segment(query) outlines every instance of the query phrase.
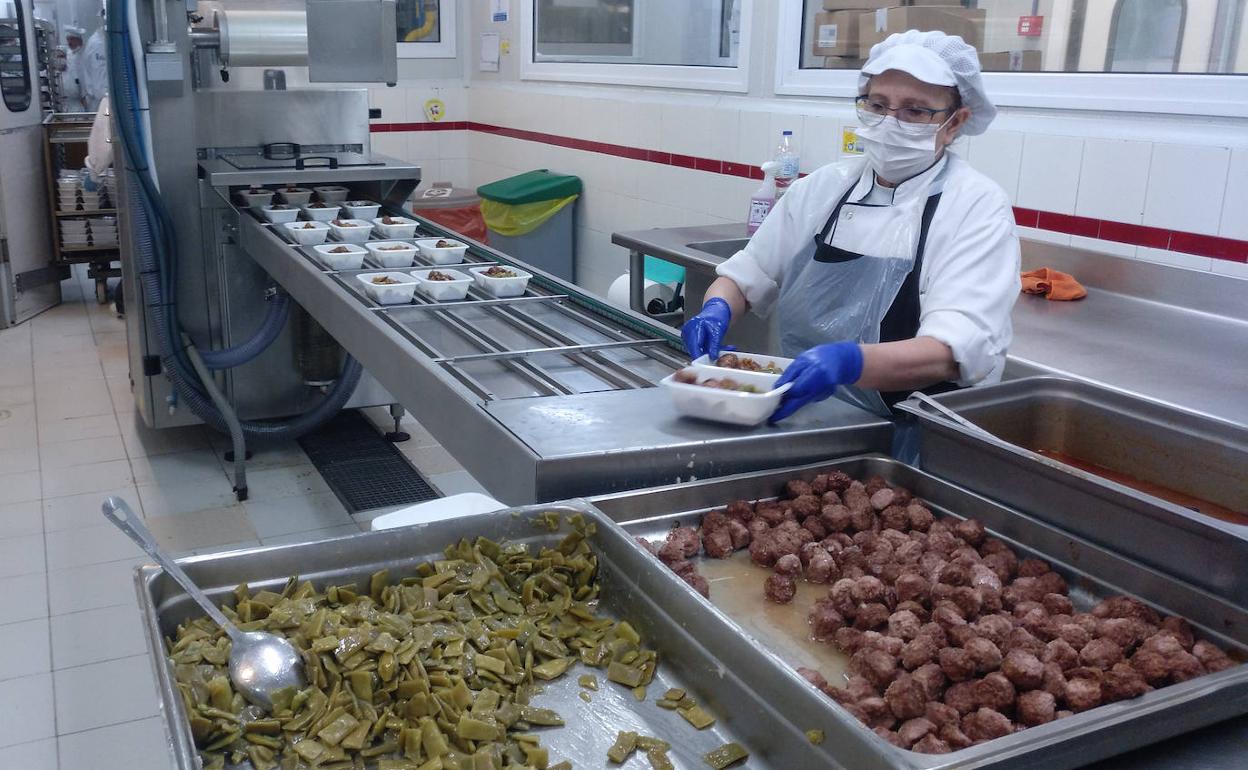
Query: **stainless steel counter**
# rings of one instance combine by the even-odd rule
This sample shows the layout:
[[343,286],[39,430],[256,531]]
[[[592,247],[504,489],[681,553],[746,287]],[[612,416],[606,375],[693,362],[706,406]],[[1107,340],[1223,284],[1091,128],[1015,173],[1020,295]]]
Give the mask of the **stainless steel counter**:
[[[1133,260],[1023,239],[1023,270],[1049,266],[1075,275],[1089,290],[1089,297],[1077,302],[1051,302],[1039,296],[1020,296],[1013,313],[1014,339],[1010,349],[1006,378],[1051,373],[1076,378],[1245,425],[1248,420],[1248,326],[1248,304],[1228,288],[1228,277]],[[715,267],[738,248],[735,241],[744,237],[744,225],[719,225],[702,227],[666,228],[615,233],[612,240],[635,254],[646,254],[682,265],[689,271],[685,296],[695,305],[702,295],[695,287],[707,285]],[[714,241],[733,242],[729,252],[717,257]],[[742,349],[778,352],[774,347],[753,347],[736,342]],[[749,336],[751,340],[775,339],[769,332],[768,337]]]

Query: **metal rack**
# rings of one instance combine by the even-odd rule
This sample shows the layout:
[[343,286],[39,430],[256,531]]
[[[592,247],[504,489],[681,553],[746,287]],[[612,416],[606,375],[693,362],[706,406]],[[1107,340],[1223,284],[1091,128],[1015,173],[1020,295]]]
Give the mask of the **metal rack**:
[[35,32],[41,109],[45,114],[62,111],[64,104],[62,73],[57,64],[57,37],[54,25],[49,21],[42,19],[35,19]]
[[[52,238],[55,254],[54,263],[67,267],[73,264],[88,264],[88,276],[95,281],[96,299],[101,305],[107,302],[107,279],[121,277],[121,268],[112,266],[120,260],[120,237],[109,244],[74,246],[62,243],[61,221],[67,219],[82,219],[90,217],[117,216],[115,205],[104,208],[66,210],[61,208],[58,197],[57,180],[62,170],[77,170],[83,167],[87,153],[87,144],[96,113],[52,113],[43,120],[45,172],[52,222]],[[118,192],[112,189],[112,196]]]
[[[419,256],[412,268],[381,268],[372,264],[361,270],[333,271],[318,260],[314,249],[292,243],[284,227],[263,222],[250,210],[238,210],[238,244],[406,407],[496,498],[511,503],[545,501],[809,461],[843,453],[887,450],[892,428],[878,417],[833,400],[817,404],[779,425],[748,429],[683,418],[676,413],[667,394],[653,385],[688,361],[674,332],[644,316],[613,306],[573,285],[389,204],[384,210],[416,219],[420,236],[457,238],[471,246],[460,265],[439,266],[451,269],[496,264],[513,265],[534,274],[523,297],[495,299],[474,288],[462,302],[435,302],[419,294],[410,304],[383,306],[368,299],[356,274],[378,270],[398,271],[432,266]],[[230,200],[230,190],[218,188],[223,199]]]

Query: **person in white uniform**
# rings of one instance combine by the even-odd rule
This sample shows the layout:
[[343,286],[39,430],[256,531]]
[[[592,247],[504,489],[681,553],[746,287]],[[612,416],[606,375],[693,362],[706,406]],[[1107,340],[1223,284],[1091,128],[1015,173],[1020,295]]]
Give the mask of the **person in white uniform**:
[[88,39],[81,55],[81,96],[86,112],[97,112],[101,101],[108,89],[107,44],[106,22],[101,11],[100,24]]
[[62,90],[66,104],[66,111],[74,112],[83,111],[81,96],[83,41],[84,32],[81,27],[67,26],[62,29],[66,47],[66,64],[62,79]]
[[748,310],[765,317],[778,311],[783,354],[795,358],[776,386],[793,383],[771,420],[779,421],[803,406],[834,395],[887,417],[893,404],[917,390],[935,392],[999,381],[1012,335],[1010,312],[1020,290],[1020,255],[1011,205],[1005,191],[947,148],[959,134],[982,134],[997,112],[984,92],[976,50],[958,38],[937,32],[907,31],[874,46],[860,76],[856,105],[865,156],[825,166],[793,184],[743,250],[720,265],[700,313],[685,323],[681,333],[690,355],[716,357],[732,320]]

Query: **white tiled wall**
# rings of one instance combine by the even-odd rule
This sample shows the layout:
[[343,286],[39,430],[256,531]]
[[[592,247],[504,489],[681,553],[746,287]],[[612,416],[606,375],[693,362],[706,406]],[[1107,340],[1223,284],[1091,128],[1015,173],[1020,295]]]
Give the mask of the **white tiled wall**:
[[[1141,141],[1142,118],[1124,141],[1113,123],[1129,118],[1046,120],[1006,113],[990,133],[961,142],[959,150],[971,164],[999,183],[1018,207],[1248,240],[1248,131],[1228,131],[1185,144],[1180,126],[1156,130],[1157,141]],[[771,157],[782,129],[793,129],[804,173],[840,159],[841,129],[855,125],[849,105],[834,101],[771,99],[619,88],[473,80],[468,88],[460,81],[412,81],[398,88],[372,90],[371,104],[383,110],[382,122],[422,122],[424,100],[435,96],[447,103],[446,121],[469,121],[757,166]],[[610,233],[628,229],[741,221],[757,181],[558,147],[470,130],[373,134],[377,150],[422,163],[425,179],[472,187],[526,170],[545,168],[580,176],[585,184],[578,217],[577,282],[600,293],[626,268],[626,251],[610,243]],[[1023,237],[1247,278],[1248,268],[1228,262],[1021,227]]]

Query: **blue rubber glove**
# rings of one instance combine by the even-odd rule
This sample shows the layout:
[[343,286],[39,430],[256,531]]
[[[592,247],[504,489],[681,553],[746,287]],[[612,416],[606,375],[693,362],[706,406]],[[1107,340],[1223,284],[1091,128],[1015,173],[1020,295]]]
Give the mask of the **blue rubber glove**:
[[82,176],[83,189],[88,192],[96,192],[98,189],[98,184],[89,173],[84,173]]
[[717,296],[706,301],[699,313],[685,322],[681,330],[682,338],[689,355],[695,359],[706,353],[713,362],[719,356],[722,340],[729,327],[732,313],[727,301]]
[[779,406],[769,419],[773,423],[786,418],[805,405],[826,399],[834,394],[839,385],[855,383],[861,376],[863,367],[863,355],[861,347],[857,343],[845,341],[815,346],[803,352],[786,369],[774,388],[791,382],[792,386],[784,395]]

